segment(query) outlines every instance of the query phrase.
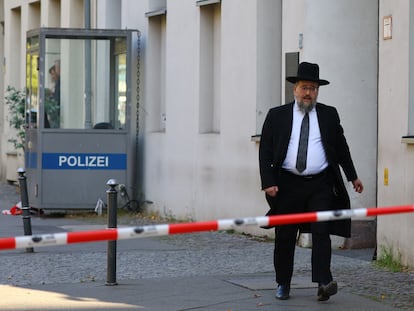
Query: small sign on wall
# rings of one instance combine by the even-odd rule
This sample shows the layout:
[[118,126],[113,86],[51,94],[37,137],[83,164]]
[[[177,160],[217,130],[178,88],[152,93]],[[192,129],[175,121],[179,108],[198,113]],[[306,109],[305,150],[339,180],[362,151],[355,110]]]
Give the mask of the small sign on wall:
[[383,39],[385,40],[392,39],[392,16],[391,15],[383,17]]

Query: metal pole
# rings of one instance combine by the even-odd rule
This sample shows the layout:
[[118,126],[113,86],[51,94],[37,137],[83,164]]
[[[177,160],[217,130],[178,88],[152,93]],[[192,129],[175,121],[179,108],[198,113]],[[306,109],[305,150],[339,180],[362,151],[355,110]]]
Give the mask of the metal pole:
[[[30,211],[30,210],[28,198],[27,185],[27,180],[25,174],[25,169],[23,168],[19,168],[17,172],[18,174],[18,178],[19,182],[21,199],[22,209],[22,215],[24,230],[24,235],[31,236],[32,234]],[[35,252],[33,251],[35,250],[31,247],[27,248],[26,247],[26,252],[31,253]]]
[[[106,184],[111,188],[107,190],[108,212],[108,228],[117,228],[117,190],[115,189],[118,184],[115,179],[110,179]],[[108,241],[107,252],[107,280],[105,285],[110,286],[117,285],[116,278],[116,264],[117,240],[113,241]]]

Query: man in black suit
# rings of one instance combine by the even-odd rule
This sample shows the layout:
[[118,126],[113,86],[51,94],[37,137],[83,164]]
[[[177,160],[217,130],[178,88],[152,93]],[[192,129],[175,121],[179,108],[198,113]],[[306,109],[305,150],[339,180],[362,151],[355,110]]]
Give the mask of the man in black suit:
[[[304,62],[299,64],[297,76],[287,77],[287,81],[294,83],[295,102],[270,109],[263,126],[259,152],[259,159],[262,187],[270,207],[268,215],[323,211],[350,208],[350,201],[340,171],[341,166],[348,181],[352,182],[355,191],[359,193],[363,192],[363,184],[357,176],[336,108],[317,102],[319,87],[330,83],[326,80],[319,79],[319,65]],[[331,258],[331,245],[330,234],[346,237],[350,237],[350,220],[338,220],[299,225],[295,224],[276,226],[275,231],[274,264],[277,284],[276,298],[283,300],[288,299],[290,294],[290,285],[293,272],[294,254],[298,230],[312,233],[312,282],[318,283],[318,301],[325,301],[337,292],[337,283],[333,279],[330,268]]]

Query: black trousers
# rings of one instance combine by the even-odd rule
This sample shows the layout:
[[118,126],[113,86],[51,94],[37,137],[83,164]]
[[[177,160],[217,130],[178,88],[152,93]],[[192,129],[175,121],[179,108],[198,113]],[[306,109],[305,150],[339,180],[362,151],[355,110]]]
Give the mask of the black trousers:
[[[282,214],[308,212],[323,211],[332,209],[334,200],[333,185],[333,180],[326,169],[324,172],[318,175],[308,178],[295,175],[288,172],[282,172],[278,195],[274,198],[277,202],[277,212]],[[290,284],[294,268],[294,256],[297,237],[300,226],[299,224],[277,226],[275,230],[274,264],[276,275],[276,282],[279,284]],[[316,222],[310,224],[310,231],[312,234],[312,257],[311,261],[312,269],[312,282],[322,283],[326,284],[332,280],[331,267],[331,241],[329,233],[329,222]]]

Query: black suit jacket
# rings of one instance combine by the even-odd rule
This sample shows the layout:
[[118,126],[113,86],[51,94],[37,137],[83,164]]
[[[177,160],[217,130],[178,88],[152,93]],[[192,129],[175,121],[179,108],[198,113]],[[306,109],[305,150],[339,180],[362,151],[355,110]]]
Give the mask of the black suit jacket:
[[[316,103],[316,109],[320,130],[323,145],[329,166],[329,171],[333,176],[334,182],[335,204],[334,209],[350,209],[350,200],[344,184],[340,169],[341,165],[348,181],[352,181],[358,178],[343,131],[336,108],[319,103]],[[271,109],[268,113],[264,123],[261,138],[259,152],[259,160],[262,189],[278,185],[281,171],[282,164],[286,156],[292,128],[294,102],[280,106]],[[350,237],[350,220],[343,220],[339,221],[333,221],[331,227],[331,234],[339,235],[346,237]],[[267,215],[271,215],[278,214],[277,207],[268,200],[271,208]]]

